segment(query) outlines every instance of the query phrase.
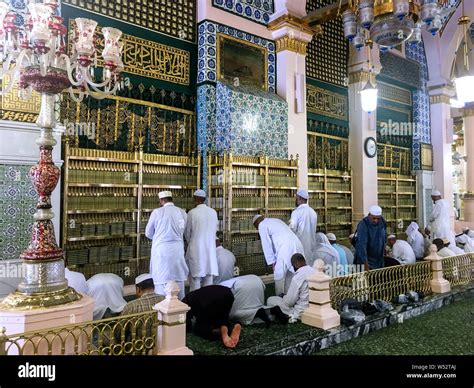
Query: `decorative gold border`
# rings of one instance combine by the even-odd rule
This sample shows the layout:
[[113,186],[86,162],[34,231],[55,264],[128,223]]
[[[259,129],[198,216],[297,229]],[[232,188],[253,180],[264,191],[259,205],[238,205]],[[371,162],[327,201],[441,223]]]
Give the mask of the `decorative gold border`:
[[[382,86],[379,89],[379,97],[387,101],[390,101],[407,105],[412,105],[412,98],[410,90],[399,87],[382,82],[379,81],[378,85]],[[382,96],[383,91],[384,89],[388,91],[391,89],[399,90],[407,94],[408,99],[407,100],[402,98],[398,99],[393,99]]]
[[217,63],[216,68],[217,72],[217,81],[225,79],[221,71],[221,54],[220,56],[221,48],[221,42],[224,40],[230,40],[259,50],[263,52],[265,61],[264,68],[265,80],[264,84],[262,88],[266,91],[268,91],[268,49],[257,44],[253,43],[240,39],[229,36],[221,33],[216,33],[216,57]]
[[436,94],[438,95],[434,95],[430,96],[430,104],[437,104],[441,103],[450,104],[450,96],[449,96],[445,94]]
[[[347,97],[341,94],[329,91],[313,85],[307,84],[307,99],[306,97],[308,111],[326,116],[331,117],[342,120],[347,120],[347,112],[348,108]],[[310,100],[308,97],[311,92],[309,91],[314,91],[314,93],[320,93],[343,101],[344,107],[343,115],[339,115],[334,113],[321,110],[317,109],[312,105],[310,105]]]

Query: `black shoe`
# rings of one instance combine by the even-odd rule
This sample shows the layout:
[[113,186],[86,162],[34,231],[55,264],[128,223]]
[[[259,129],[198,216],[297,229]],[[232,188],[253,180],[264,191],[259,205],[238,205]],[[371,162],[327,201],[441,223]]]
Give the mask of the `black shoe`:
[[287,324],[289,319],[289,317],[285,314],[282,311],[279,306],[275,306],[270,310],[271,314],[275,315],[278,321],[283,324]]

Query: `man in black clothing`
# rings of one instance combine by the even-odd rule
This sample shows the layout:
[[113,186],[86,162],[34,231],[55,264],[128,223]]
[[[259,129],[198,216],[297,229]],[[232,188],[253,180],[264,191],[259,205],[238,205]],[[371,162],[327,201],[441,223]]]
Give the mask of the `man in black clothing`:
[[[213,340],[220,337],[224,345],[229,348],[234,348],[237,344],[239,340],[241,328],[240,324],[234,325],[231,335],[228,334],[230,325],[229,316],[234,300],[233,292],[227,287],[216,285],[210,285],[188,293],[182,301],[192,308],[187,314],[187,330],[193,330],[196,335],[209,340]],[[195,319],[193,326],[193,318]]]

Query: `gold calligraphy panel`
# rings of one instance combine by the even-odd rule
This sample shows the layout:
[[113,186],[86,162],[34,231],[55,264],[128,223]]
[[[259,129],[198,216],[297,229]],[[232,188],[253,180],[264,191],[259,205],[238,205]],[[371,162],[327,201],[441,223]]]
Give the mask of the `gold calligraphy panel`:
[[423,170],[433,170],[433,149],[432,145],[428,144],[421,144],[421,166]]
[[347,120],[347,100],[346,96],[328,91],[324,89],[308,84],[307,87],[307,107],[308,111],[322,115],[342,120]]
[[[24,101],[19,95],[19,90],[17,84],[15,84],[10,92],[4,96],[0,96],[1,104],[1,110],[0,119],[25,122],[35,122],[39,113],[41,100],[40,95],[36,92],[32,91],[31,96]],[[10,80],[10,76],[5,76],[3,80],[1,81],[2,87],[9,84]]]
[[378,93],[379,97],[386,100],[395,102],[411,106],[412,104],[411,92],[409,90],[390,85],[380,82],[378,82]]
[[[189,85],[190,81],[190,52],[133,36],[125,34],[121,37],[124,45],[123,53],[124,71],[128,73],[170,82],[183,85]],[[96,33],[99,53],[103,51],[103,35],[99,26]],[[69,19],[69,30],[74,31],[74,20]],[[103,62],[101,58],[97,63],[102,66]],[[73,41],[70,36],[69,42]]]

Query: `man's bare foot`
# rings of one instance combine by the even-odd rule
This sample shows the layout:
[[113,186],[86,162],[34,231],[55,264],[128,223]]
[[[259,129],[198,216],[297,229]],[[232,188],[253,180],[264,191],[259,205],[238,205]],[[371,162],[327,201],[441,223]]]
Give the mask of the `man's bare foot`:
[[227,326],[222,326],[221,329],[221,335],[222,341],[225,347],[230,348],[235,348],[236,344],[232,338],[228,336],[228,330]]
[[240,336],[241,330],[241,325],[237,323],[238,324],[235,324],[231,334],[231,338],[236,346],[238,344]]

